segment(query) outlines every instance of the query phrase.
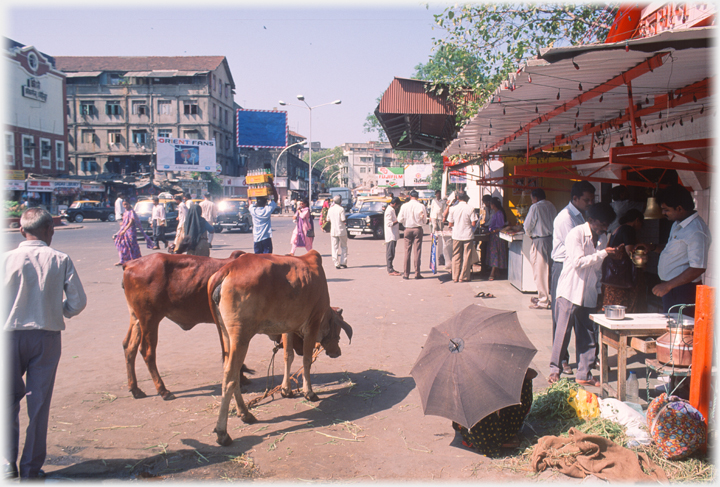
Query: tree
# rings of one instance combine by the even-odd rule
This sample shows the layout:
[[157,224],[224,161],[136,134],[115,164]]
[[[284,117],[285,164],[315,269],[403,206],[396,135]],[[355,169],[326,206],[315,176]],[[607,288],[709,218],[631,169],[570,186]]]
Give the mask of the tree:
[[[338,167],[343,164],[343,150],[341,146],[337,146],[323,151],[313,152],[313,164],[316,170],[322,171],[327,168],[328,168],[323,175],[329,187],[336,184],[339,179],[338,177],[327,179],[336,171],[329,166]],[[309,153],[305,153],[302,158],[305,162],[309,162]],[[315,166],[315,162],[327,156],[327,158],[321,161]]]
[[[472,104],[478,105],[487,98],[510,73],[515,70],[521,62],[538,54],[542,48],[584,44],[604,41],[617,11],[617,4],[609,3],[605,5],[581,4],[516,4],[488,2],[447,7],[442,13],[434,16],[437,24],[446,34],[445,38],[434,39],[434,49],[443,55],[435,55],[430,64],[437,64],[436,60],[449,63],[439,74],[433,70],[426,70],[433,81],[445,83],[451,86],[451,101],[459,102],[463,92],[458,89],[458,85],[471,90],[477,97]],[[470,58],[476,63],[469,72],[464,62]],[[452,77],[453,63],[458,63],[456,77]],[[461,119],[468,115],[462,112]]]
[[[365,133],[377,133],[377,140],[380,142],[388,142],[388,139],[381,124],[375,115],[373,109],[367,116],[364,125],[363,125]],[[382,97],[382,93],[376,100],[375,105],[376,106],[379,104]]]

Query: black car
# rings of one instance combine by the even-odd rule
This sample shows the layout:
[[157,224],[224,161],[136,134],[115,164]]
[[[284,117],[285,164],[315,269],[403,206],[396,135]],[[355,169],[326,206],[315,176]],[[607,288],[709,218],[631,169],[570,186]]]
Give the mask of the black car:
[[349,239],[359,235],[368,234],[372,235],[376,238],[384,238],[384,212],[387,206],[388,202],[384,201],[365,201],[360,206],[357,211],[347,216],[347,229]]
[[242,232],[248,232],[252,231],[252,218],[249,212],[249,206],[246,199],[234,198],[228,198],[218,203],[218,208],[216,224],[215,226],[220,228],[220,231],[225,230],[239,230]]
[[84,200],[79,201],[75,201],[67,210],[65,210],[60,214],[70,222],[82,223],[85,219],[99,219],[102,221],[106,221],[115,222],[115,216],[114,207],[104,206],[98,201]]
[[[152,223],[150,220],[152,213],[153,205],[153,201],[149,199],[137,201],[134,207],[134,210],[140,220],[143,230],[150,236],[152,232]],[[176,204],[174,200],[163,200],[161,199],[159,203],[165,207],[166,219],[166,234],[175,232],[178,225],[178,212]],[[142,235],[138,235],[138,238],[143,238]]]
[[310,210],[311,214],[314,218],[320,218],[320,217],[322,213],[322,208],[324,201],[325,200],[318,200],[312,203]]

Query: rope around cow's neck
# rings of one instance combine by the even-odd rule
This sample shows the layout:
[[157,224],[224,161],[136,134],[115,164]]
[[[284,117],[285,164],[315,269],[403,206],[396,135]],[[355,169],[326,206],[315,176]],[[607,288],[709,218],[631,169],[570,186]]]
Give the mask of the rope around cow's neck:
[[[250,409],[269,396],[273,396],[274,400],[274,394],[280,392],[282,385],[275,386],[270,389],[269,383],[272,376],[274,379],[274,364],[275,356],[281,347],[279,343],[273,349],[273,353],[268,368],[266,380],[266,389],[262,396],[255,398],[248,402],[247,407]],[[290,378],[296,385],[296,390],[300,388],[299,380],[298,379],[304,368],[302,365]],[[322,346],[319,345],[315,347],[312,358],[311,364],[315,362],[319,355],[324,350]]]

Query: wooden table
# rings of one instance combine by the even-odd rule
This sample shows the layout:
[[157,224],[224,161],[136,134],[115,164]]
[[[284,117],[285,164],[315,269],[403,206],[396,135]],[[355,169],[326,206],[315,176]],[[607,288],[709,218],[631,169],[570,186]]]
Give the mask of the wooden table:
[[[608,392],[623,402],[626,398],[627,361],[628,347],[644,353],[655,353],[655,341],[648,342],[644,339],[658,337],[667,332],[667,315],[662,313],[640,313],[638,314],[627,314],[623,320],[608,320],[604,314],[590,314],[590,319],[599,324],[600,358],[600,385],[602,396],[606,397],[605,392]],[[617,392],[613,390],[609,383],[608,345],[617,350]],[[684,317],[685,322],[693,322],[692,318]]]

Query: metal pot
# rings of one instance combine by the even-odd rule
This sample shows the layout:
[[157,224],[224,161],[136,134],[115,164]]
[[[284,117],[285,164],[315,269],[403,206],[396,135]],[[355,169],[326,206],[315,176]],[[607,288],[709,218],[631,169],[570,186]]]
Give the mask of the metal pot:
[[634,251],[632,256],[632,260],[636,267],[640,268],[644,268],[646,265],[648,260],[648,256],[646,251],[642,249],[638,249]]
[[605,308],[605,318],[612,320],[620,320],[624,319],[626,307],[618,305],[606,305]]

